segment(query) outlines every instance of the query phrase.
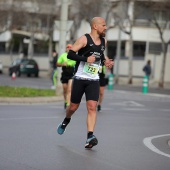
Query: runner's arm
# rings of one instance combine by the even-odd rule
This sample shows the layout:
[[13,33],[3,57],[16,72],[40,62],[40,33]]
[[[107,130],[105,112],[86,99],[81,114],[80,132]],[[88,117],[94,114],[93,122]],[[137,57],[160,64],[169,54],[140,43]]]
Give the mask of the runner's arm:
[[77,61],[82,61],[87,62],[87,57],[81,56],[78,55],[78,53],[77,55],[75,51],[71,50],[70,50],[67,57],[69,59]]
[[72,60],[78,61],[82,61],[91,63],[95,61],[95,57],[93,56],[86,57],[82,56],[78,56],[80,55],[76,54],[77,52],[78,51],[82,48],[86,46],[87,42],[87,38],[84,36],[83,36],[78,39],[77,40],[73,45],[71,49],[68,54],[67,58],[68,58]]
[[58,66],[56,67],[62,67],[67,65],[66,61],[65,63],[63,59],[65,54],[64,53],[62,54],[61,55],[57,61],[56,65]]

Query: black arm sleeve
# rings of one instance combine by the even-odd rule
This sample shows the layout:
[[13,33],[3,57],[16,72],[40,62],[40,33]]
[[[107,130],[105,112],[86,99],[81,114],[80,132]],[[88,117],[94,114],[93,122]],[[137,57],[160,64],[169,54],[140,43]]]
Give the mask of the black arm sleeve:
[[73,60],[78,61],[82,61],[87,62],[87,57],[77,55],[76,52],[75,52],[72,50],[71,49],[68,53],[67,58]]
[[105,59],[104,54],[102,54],[101,59],[101,64],[104,65]]

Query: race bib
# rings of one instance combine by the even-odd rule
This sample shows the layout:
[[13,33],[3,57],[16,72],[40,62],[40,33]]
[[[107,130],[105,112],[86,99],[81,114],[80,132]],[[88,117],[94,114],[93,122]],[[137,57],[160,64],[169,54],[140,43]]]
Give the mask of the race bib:
[[83,72],[86,73],[92,77],[94,77],[97,73],[98,75],[99,67],[97,64],[90,64],[86,62],[83,69]]

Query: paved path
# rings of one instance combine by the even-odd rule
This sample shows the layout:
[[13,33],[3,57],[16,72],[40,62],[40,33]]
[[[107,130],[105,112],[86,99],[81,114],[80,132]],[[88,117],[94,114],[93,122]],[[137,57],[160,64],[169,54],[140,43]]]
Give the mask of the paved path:
[[66,131],[63,135],[58,135],[56,131],[58,124],[62,121],[65,116],[65,111],[63,107],[63,101],[44,103],[0,103],[0,169],[5,170],[170,170],[170,146],[168,145],[170,138],[170,133],[169,129],[170,121],[170,95],[150,94],[145,95],[140,92],[127,91],[121,90],[115,90],[111,91],[105,90],[105,97],[102,106],[102,111],[97,114],[97,121],[94,133],[99,140],[99,144],[90,150],[83,149],[86,139],[86,123],[87,111],[84,96],[79,108],[74,115]]

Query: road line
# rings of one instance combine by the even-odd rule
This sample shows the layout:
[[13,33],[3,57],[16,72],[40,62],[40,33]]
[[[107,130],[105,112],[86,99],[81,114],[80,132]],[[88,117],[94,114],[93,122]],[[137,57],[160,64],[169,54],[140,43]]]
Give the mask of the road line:
[[56,119],[59,117],[29,117],[25,118],[0,118],[0,121],[5,120],[25,120],[38,119]]
[[165,137],[166,136],[170,136],[170,134],[166,134],[162,135],[155,136],[144,138],[143,142],[145,146],[149,148],[151,150],[156,153],[170,158],[170,155],[165,153],[161,151],[152,144],[152,140],[156,138]]
[[134,101],[124,101],[122,102],[114,103],[110,103],[110,105],[114,105],[125,106],[138,107],[143,107],[145,106],[141,104]]
[[132,111],[151,111],[149,109],[139,108],[123,108],[121,109],[126,110],[129,111],[127,110]]

